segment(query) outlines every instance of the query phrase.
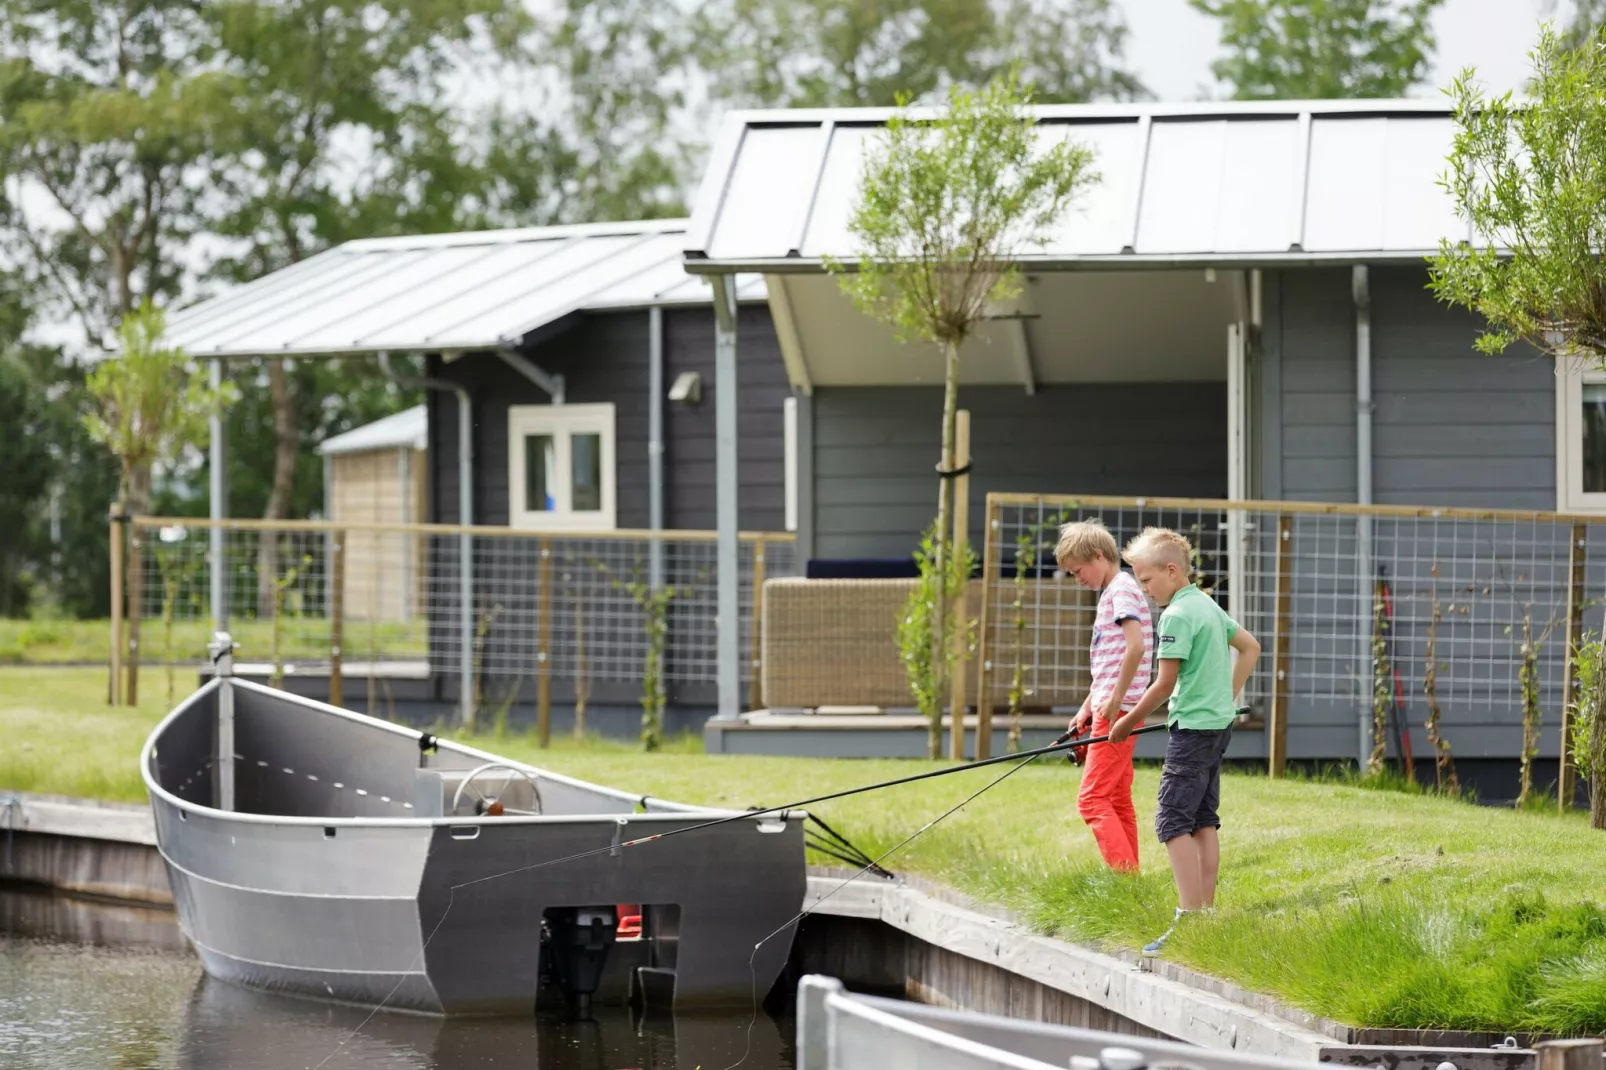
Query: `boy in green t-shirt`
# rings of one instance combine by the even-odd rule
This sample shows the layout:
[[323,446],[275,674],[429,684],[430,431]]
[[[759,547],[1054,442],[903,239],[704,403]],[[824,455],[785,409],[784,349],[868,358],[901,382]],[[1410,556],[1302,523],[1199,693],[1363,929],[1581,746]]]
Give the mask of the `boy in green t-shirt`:
[[[1169,698],[1169,735],[1159,791],[1156,825],[1159,840],[1166,846],[1179,899],[1171,929],[1143,948],[1144,956],[1158,956],[1180,920],[1191,912],[1213,909],[1219,860],[1218,813],[1221,763],[1229,742],[1236,709],[1235,696],[1241,691],[1260,653],[1261,645],[1190,581],[1192,550],[1187,540],[1171,530],[1149,527],[1129,543],[1123,555],[1144,591],[1163,609],[1156,634],[1158,673],[1139,701],[1110,728],[1109,740],[1118,744]],[[1228,650],[1238,651],[1235,663]]]

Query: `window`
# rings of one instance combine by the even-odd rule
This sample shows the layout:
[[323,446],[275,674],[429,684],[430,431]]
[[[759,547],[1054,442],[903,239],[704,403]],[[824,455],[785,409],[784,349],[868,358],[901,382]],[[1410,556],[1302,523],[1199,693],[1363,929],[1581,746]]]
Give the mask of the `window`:
[[1558,361],[1557,458],[1558,509],[1564,511],[1606,511],[1606,373],[1584,361]]
[[612,404],[515,406],[509,409],[509,522],[512,527],[540,530],[609,530],[616,526],[614,454],[614,408]]

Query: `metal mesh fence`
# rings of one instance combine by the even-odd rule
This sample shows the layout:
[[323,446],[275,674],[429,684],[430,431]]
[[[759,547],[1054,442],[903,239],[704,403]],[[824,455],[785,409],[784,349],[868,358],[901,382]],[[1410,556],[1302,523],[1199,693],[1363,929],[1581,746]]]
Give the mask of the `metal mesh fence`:
[[[1435,712],[1444,724],[1483,728],[1492,751],[1515,757],[1517,745],[1557,753],[1572,645],[1585,628],[1600,628],[1600,595],[1606,588],[1606,526],[1583,517],[1423,508],[997,494],[989,496],[984,588],[983,697],[996,708],[1010,705],[1012,690],[1023,707],[1076,706],[1086,694],[1094,598],[1057,569],[1053,552],[1061,523],[1088,518],[1102,519],[1121,546],[1147,526],[1169,527],[1192,542],[1197,583],[1261,641],[1264,654],[1242,697],[1263,718],[1280,702],[1293,728],[1348,735],[1342,754],[1372,743],[1369,726],[1384,707],[1420,729]],[[1551,730],[1547,739],[1523,737],[1524,705],[1538,710],[1537,731]]]
[[[428,525],[399,526],[233,525],[225,521],[220,539],[229,627],[242,662],[328,661],[337,649],[347,672],[360,672],[366,663],[412,663],[418,670],[457,673],[466,632],[476,677],[532,681],[545,667],[554,681],[640,685],[644,678],[649,628],[661,616],[664,628],[662,679],[666,684],[716,684],[717,550],[713,533],[525,533]],[[200,661],[211,626],[211,524],[186,520],[139,518],[132,524],[130,567],[137,569],[143,661]],[[754,592],[767,576],[790,576],[796,567],[792,535],[743,533],[740,544],[740,610],[746,683],[756,678],[758,650]],[[464,610],[464,552],[471,564],[467,577],[467,614]]]

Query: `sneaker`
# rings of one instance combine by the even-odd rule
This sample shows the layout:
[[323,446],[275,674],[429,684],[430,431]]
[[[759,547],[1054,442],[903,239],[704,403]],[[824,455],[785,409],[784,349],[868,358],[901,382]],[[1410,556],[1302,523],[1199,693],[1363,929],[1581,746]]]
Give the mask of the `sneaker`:
[[1166,943],[1173,933],[1183,917],[1190,912],[1176,907],[1172,925],[1166,932],[1143,947],[1142,952],[1143,956],[1150,958],[1158,957],[1162,953]]

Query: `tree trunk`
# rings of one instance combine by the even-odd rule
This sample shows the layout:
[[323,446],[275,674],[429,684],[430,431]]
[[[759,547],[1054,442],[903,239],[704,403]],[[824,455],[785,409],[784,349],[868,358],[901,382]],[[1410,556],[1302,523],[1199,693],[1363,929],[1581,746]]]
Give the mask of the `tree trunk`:
[[[934,761],[942,756],[941,722],[943,709],[947,706],[946,686],[950,652],[943,639],[949,615],[947,579],[951,546],[949,532],[953,510],[954,479],[943,473],[939,477],[939,496],[935,553],[935,563],[938,576],[932,641],[935,647],[932,659],[935,678],[943,684],[934,697],[935,707],[931,712],[928,739],[928,757]],[[944,344],[945,360],[944,404],[942,430],[941,469],[945,474],[955,467],[955,446],[957,415],[957,383],[959,368],[958,342],[950,340]],[[962,731],[962,723],[951,726],[951,731]]]
[[1606,764],[1606,713],[1597,706],[1590,734],[1589,751],[1591,760],[1590,799],[1591,827],[1595,829],[1606,830],[1606,768],[1601,767]]
[[[131,524],[125,581],[127,594],[126,663],[125,697],[128,706],[138,706],[138,692],[141,607],[143,596],[143,531]],[[149,514],[151,469],[147,466],[129,473],[126,501],[128,514],[135,517]]]
[[[270,391],[276,440],[273,481],[263,514],[264,520],[283,520],[288,514],[299,438],[295,420],[292,388],[285,360],[271,359],[268,366]],[[258,618],[271,619],[274,612],[274,582],[277,577],[277,535],[264,530],[259,536],[257,590]]]

